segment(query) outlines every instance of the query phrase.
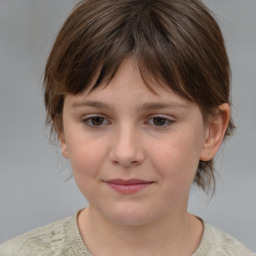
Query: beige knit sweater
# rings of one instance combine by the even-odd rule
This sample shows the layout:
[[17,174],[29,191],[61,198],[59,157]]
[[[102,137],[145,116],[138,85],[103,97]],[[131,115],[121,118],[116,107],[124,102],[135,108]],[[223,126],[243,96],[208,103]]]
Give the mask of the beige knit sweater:
[[[76,215],[65,218],[53,223],[36,229],[18,237],[6,242],[0,246],[0,256],[32,256],[36,255],[49,256],[55,256],[59,255],[66,256],[71,256],[75,255],[80,256],[93,256],[85,246],[80,235],[77,224]],[[203,236],[200,244],[197,250],[192,256],[256,256],[256,254],[251,252],[243,245],[229,235],[214,227],[206,223],[205,222]]]

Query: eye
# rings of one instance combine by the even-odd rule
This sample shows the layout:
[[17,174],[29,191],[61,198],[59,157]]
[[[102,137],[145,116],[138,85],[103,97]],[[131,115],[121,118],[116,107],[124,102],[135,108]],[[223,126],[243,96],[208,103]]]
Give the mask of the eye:
[[174,121],[167,118],[159,116],[155,117],[154,117],[149,120],[149,124],[154,126],[163,127],[170,125],[170,124]]
[[94,116],[92,117],[87,118],[81,121],[83,122],[83,123],[90,127],[95,128],[105,125],[109,124],[108,123],[108,122],[105,118],[98,116]]

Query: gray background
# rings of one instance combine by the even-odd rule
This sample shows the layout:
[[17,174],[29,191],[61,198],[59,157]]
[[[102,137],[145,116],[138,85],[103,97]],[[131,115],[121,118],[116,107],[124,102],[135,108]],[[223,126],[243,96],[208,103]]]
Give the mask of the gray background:
[[[68,163],[63,160],[57,148],[49,143],[47,130],[44,126],[44,118],[43,95],[41,87],[43,71],[47,56],[57,32],[68,13],[77,1],[73,0],[0,0],[0,160],[0,243],[12,237],[75,212],[87,204],[75,185],[73,179],[64,182],[69,172]],[[189,206],[190,211],[230,233],[244,243],[251,249],[256,251],[256,174],[254,161],[256,157],[256,85],[256,0],[206,0],[205,2],[213,11],[223,31],[231,63],[233,75],[233,110],[234,118],[238,128],[235,135],[222,149],[218,157],[218,165],[217,192],[210,202],[206,196],[196,189],[192,190]]]

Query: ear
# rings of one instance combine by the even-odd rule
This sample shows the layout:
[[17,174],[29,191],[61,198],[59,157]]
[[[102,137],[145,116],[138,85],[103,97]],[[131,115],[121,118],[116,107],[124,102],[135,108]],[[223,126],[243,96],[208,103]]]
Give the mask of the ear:
[[67,144],[65,138],[64,132],[62,132],[58,137],[60,145],[62,155],[66,158],[68,159],[69,158],[69,154]]
[[205,140],[204,143],[200,156],[200,160],[204,161],[208,161],[212,159],[215,156],[219,149],[222,143],[227,127],[229,123],[230,113],[230,107],[228,103],[224,103],[219,106],[217,112],[212,116],[210,118],[208,122]]

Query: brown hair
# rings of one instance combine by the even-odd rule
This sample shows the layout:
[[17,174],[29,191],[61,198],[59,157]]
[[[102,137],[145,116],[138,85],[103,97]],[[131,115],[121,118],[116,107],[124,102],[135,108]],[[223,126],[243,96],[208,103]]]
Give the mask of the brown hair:
[[[209,115],[214,113],[222,103],[230,103],[230,68],[222,34],[219,27],[207,8],[200,0],[85,0],[78,4],[65,22],[57,37],[47,62],[44,79],[45,93],[45,102],[47,113],[47,123],[51,124],[52,132],[55,130],[57,134],[63,133],[62,120],[62,112],[65,95],[82,93],[95,80],[92,90],[101,85],[103,81],[108,81],[113,78],[120,65],[127,56],[134,56],[137,60],[141,75],[148,87],[153,90],[154,83],[149,82],[153,79],[163,86],[167,86],[181,96],[198,104],[200,108],[205,121]],[[194,182],[205,190],[214,182],[213,160],[205,162],[200,161]],[[234,126],[231,118],[225,135],[231,135]]]

